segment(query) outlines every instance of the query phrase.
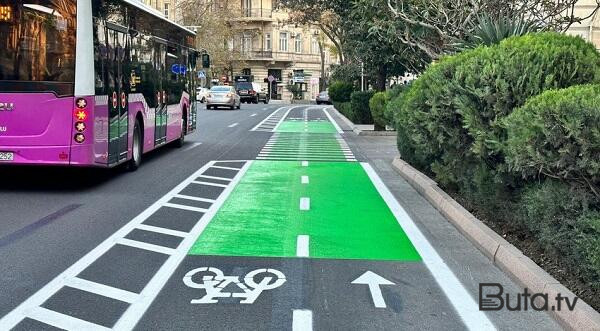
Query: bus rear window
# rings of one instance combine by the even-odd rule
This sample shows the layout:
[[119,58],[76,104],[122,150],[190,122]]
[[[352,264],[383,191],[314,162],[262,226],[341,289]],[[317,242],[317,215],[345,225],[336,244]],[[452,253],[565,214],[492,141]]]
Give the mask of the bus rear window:
[[[0,83],[4,82],[0,88],[0,92],[5,91],[6,81],[21,82],[44,82],[73,83],[75,72],[76,0],[0,0]],[[43,84],[32,84],[32,86],[40,86]]]

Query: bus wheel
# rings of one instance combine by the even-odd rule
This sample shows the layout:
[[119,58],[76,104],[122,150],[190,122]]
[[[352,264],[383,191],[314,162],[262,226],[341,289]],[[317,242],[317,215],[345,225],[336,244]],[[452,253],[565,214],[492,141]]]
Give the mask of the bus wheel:
[[184,113],[184,118],[182,118],[181,127],[181,135],[179,139],[175,142],[175,147],[179,148],[183,147],[185,141],[185,137],[187,125],[187,121]]
[[136,120],[134,128],[133,137],[132,155],[132,159],[129,161],[128,168],[131,171],[136,171],[139,167],[141,165],[143,149],[142,139],[142,135],[141,126],[139,120]]

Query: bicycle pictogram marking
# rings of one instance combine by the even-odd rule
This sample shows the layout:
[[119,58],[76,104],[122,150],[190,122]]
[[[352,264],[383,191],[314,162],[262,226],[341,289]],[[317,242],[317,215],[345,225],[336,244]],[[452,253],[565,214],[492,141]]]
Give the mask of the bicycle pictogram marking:
[[[281,272],[275,269],[267,269],[265,268],[257,269],[246,274],[241,282],[238,276],[225,276],[220,269],[212,267],[202,267],[191,270],[184,276],[183,281],[186,286],[197,289],[203,289],[207,292],[202,298],[191,300],[191,304],[207,304],[218,303],[220,298],[241,298],[240,304],[251,304],[255,302],[263,291],[277,288],[284,284],[286,280],[285,275]],[[225,292],[224,289],[233,284],[244,292]],[[193,277],[201,277],[202,282],[200,283],[194,281]],[[257,282],[258,276],[263,276],[261,280]]]

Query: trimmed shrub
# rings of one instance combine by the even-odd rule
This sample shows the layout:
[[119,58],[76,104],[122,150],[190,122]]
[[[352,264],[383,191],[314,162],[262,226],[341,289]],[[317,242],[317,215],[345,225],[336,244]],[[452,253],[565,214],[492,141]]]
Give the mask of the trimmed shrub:
[[390,123],[385,116],[385,110],[386,106],[389,101],[389,95],[385,92],[378,92],[371,98],[369,102],[369,106],[373,120],[375,124],[375,130],[385,130],[386,125]]
[[354,90],[353,84],[345,82],[337,81],[331,84],[328,89],[329,96],[333,102],[349,102],[351,99],[351,95]]
[[523,178],[534,178],[542,175],[577,183],[592,190],[599,196],[600,192],[600,85],[583,85],[561,90],[548,91],[527,101],[525,105],[512,113],[504,121],[508,137],[505,147],[506,161],[510,168],[522,174]]
[[575,239],[575,250],[581,257],[581,264],[579,265],[582,269],[581,273],[585,281],[592,285],[595,289],[600,289],[600,212],[596,211],[589,211],[580,216],[580,217],[577,221],[577,235]]
[[389,99],[384,110],[384,115],[388,125],[395,128],[396,126],[396,113],[399,112],[402,107],[402,105],[406,98],[405,96],[411,85],[396,84],[392,89],[387,91],[388,97]]
[[351,106],[354,119],[350,119],[356,124],[374,124],[373,119],[369,106],[369,101],[374,95],[376,91],[366,91],[362,92],[360,91],[356,91],[351,94]]
[[352,110],[350,102],[334,102],[334,107],[342,114],[351,121],[354,122],[354,114]]
[[531,184],[524,190],[520,204],[520,222],[533,235],[546,251],[566,261],[571,269],[580,270],[579,275],[590,282],[594,281],[593,286],[600,288],[600,244],[600,213],[592,209],[597,207],[598,201],[595,196],[586,191],[557,180],[547,180],[542,183]]
[[495,182],[503,186],[515,185],[513,175],[506,173],[502,146],[507,136],[501,120],[516,108],[523,105],[527,99],[546,90],[597,81],[600,73],[600,57],[593,46],[578,38],[555,33],[541,33],[506,39],[498,45],[490,47],[481,47],[446,58],[431,66],[413,85],[398,119],[399,148],[412,156],[422,170],[430,170],[434,172],[438,181],[447,186],[464,187],[472,184],[472,169],[487,167],[492,172]]

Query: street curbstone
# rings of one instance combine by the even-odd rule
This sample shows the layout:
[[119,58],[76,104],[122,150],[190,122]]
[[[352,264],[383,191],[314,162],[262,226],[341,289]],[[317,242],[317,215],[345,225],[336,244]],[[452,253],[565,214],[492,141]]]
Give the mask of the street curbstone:
[[[398,157],[396,157],[392,163],[393,168],[416,190],[427,200],[495,265],[523,287],[527,288],[531,291],[537,293],[548,293],[549,298],[554,298],[559,292],[563,297],[576,298],[575,294],[564,286],[513,245],[478,219],[445,192],[439,188],[435,182]],[[552,310],[548,311],[560,325],[569,330],[600,330],[600,314],[582,300],[578,299],[577,304],[572,312],[562,307],[561,311]]]
[[[564,299],[560,311],[556,310],[553,313],[558,321],[565,329],[572,330],[600,330],[600,315],[589,305],[580,299],[579,298],[575,307],[577,308],[572,311],[566,309]],[[553,301],[559,293],[564,297],[568,297],[571,303],[576,296],[564,286],[559,283],[551,283],[546,286],[543,292],[548,294],[549,301]]]

